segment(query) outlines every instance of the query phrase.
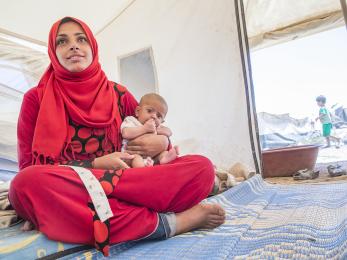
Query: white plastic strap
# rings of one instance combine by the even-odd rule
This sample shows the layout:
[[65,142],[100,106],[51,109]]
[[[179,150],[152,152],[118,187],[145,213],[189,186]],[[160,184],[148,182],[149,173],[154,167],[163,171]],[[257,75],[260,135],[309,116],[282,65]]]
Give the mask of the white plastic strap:
[[103,222],[113,216],[113,214],[109,204],[108,200],[104,191],[100,183],[97,179],[91,172],[91,171],[85,168],[74,166],[67,165],[63,165],[61,166],[66,166],[71,168],[78,174],[87,190],[90,196],[96,211],[101,221]]

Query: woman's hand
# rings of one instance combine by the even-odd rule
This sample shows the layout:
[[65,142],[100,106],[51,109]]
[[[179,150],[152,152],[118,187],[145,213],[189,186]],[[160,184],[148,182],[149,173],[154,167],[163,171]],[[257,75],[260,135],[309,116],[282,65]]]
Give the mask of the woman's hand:
[[113,170],[117,170],[121,169],[130,168],[124,161],[125,160],[131,160],[135,157],[134,156],[130,154],[122,152],[115,152],[110,154],[99,157],[94,159],[93,164],[93,168],[98,169]]
[[132,140],[128,142],[126,149],[126,152],[130,154],[138,154],[144,156],[154,157],[163,151],[167,150],[168,144],[169,146],[169,141],[167,137],[163,135],[147,134],[145,134]]

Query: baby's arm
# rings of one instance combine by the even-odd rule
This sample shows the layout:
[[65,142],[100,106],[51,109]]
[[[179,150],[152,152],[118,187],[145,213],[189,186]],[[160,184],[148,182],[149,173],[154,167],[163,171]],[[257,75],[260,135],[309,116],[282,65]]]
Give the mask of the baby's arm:
[[124,127],[122,130],[122,137],[126,139],[131,140],[143,135],[147,133],[155,133],[156,131],[155,124],[153,120],[148,120],[144,125],[133,127]]
[[172,135],[172,131],[167,127],[163,126],[160,125],[157,129],[157,134],[159,135],[163,135],[169,137]]

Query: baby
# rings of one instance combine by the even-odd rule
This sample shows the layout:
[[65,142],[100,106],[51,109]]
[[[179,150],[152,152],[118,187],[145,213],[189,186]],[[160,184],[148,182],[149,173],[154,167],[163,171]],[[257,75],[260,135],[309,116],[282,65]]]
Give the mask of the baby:
[[[170,129],[161,125],[163,123],[168,110],[167,104],[163,97],[154,93],[149,93],[142,97],[139,104],[136,108],[135,113],[135,117],[131,116],[126,117],[121,125],[121,133],[123,138],[122,151],[126,149],[127,142],[140,136],[149,133],[168,136],[169,138],[172,134]],[[162,152],[154,158],[148,157],[144,158],[139,155],[135,155],[131,162],[131,167],[136,168],[140,167],[151,166],[154,164],[165,164],[170,162],[178,157],[178,147],[176,146],[167,151]]]

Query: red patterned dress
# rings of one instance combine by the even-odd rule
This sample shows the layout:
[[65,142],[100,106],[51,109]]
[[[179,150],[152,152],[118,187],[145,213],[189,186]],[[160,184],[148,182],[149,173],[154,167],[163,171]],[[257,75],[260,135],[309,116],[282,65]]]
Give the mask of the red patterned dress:
[[[51,239],[65,242],[95,245],[100,250],[107,255],[108,245],[116,243],[144,238],[152,234],[157,229],[159,212],[181,212],[194,206],[207,196],[212,188],[214,177],[214,171],[211,163],[206,157],[195,155],[183,156],[168,164],[150,167],[121,170],[116,171],[112,170],[90,169],[95,177],[99,180],[106,194],[114,216],[103,223],[99,220],[87,191],[78,175],[69,167],[58,166],[64,164],[91,168],[91,161],[95,158],[115,151],[115,147],[104,143],[105,133],[102,129],[93,129],[76,124],[69,119],[69,127],[70,145],[60,160],[56,161],[49,160],[43,165],[32,165],[32,147],[33,135],[40,105],[35,87],[24,96],[22,111],[26,111],[25,115],[21,113],[18,124],[18,140],[19,162],[20,171],[13,180],[10,189],[10,200],[19,215],[33,223],[37,229],[44,233]],[[137,102],[127,90],[119,85],[115,85],[119,112],[122,117],[133,115]]]

